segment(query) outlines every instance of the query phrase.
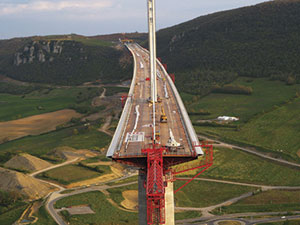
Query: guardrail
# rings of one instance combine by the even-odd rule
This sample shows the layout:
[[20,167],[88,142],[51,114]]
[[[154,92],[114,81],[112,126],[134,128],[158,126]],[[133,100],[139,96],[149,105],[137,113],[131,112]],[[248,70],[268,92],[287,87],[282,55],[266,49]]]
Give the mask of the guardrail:
[[133,77],[130,88],[129,92],[128,97],[125,103],[121,117],[112,140],[107,152],[106,157],[110,158],[114,155],[115,151],[120,149],[125,133],[125,129],[124,129],[128,122],[132,106],[132,98],[135,84],[136,76],[136,58],[134,53],[126,43],[126,46],[129,50],[133,56],[134,60],[134,70]]

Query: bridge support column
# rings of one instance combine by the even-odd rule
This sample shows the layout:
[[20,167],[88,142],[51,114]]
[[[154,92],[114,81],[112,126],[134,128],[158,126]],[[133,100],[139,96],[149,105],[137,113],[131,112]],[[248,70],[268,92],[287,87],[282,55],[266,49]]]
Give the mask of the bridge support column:
[[146,174],[144,173],[140,170],[139,172],[138,181],[138,209],[139,225],[147,225],[147,197],[145,185],[146,181]]
[[165,189],[165,225],[175,225],[174,205],[174,186],[173,182],[169,181],[168,180],[167,186]]
[[[139,225],[147,225],[147,197],[145,185],[146,179],[147,178],[145,173],[143,173],[140,169],[138,179],[138,205],[139,213],[138,211],[139,221]],[[165,189],[165,225],[175,225],[174,202],[174,186],[173,182],[169,181],[168,180],[167,186]]]

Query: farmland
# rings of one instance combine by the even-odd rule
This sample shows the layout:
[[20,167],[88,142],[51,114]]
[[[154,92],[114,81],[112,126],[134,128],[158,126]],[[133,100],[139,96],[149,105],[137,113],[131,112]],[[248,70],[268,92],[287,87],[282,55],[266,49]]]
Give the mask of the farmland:
[[57,208],[72,206],[76,205],[87,204],[91,207],[95,214],[87,215],[79,215],[69,216],[68,220],[71,225],[78,225],[95,223],[100,225],[101,224],[134,224],[138,224],[138,217],[137,213],[131,212],[126,212],[115,207],[108,202],[104,194],[100,192],[92,192],[76,195],[71,197],[67,197],[63,199],[58,201],[55,206]]
[[265,192],[259,193],[255,195],[242,200],[232,205],[228,206],[222,207],[222,211],[226,213],[254,212],[269,212],[274,211],[272,212],[289,211],[299,211],[300,209],[299,203],[300,199],[300,190],[295,191],[281,190],[271,190]]
[[[218,204],[223,202],[234,197],[250,192],[254,191],[258,188],[228,184],[217,183],[204,181],[194,181],[179,191],[175,195],[175,202],[176,206],[183,207],[205,207]],[[180,181],[175,181],[174,191],[186,182]]]
[[186,99],[187,106],[190,112],[196,112],[202,109],[208,111],[211,115],[201,116],[192,119],[213,119],[223,115],[240,117],[241,122],[246,122],[255,116],[263,112],[267,112],[273,109],[274,106],[279,106],[296,95],[296,91],[300,91],[300,85],[289,86],[279,81],[271,81],[265,78],[252,78],[240,77],[230,84],[237,85],[241,85],[253,88],[253,93],[250,95],[226,94],[212,93],[202,98],[198,98],[198,101],[193,101],[193,95],[184,95],[184,99]]
[[55,130],[57,127],[70,121],[71,119],[81,117],[81,114],[77,113],[74,110],[66,109],[65,110],[61,110],[49,113],[46,113],[11,121],[3,122],[0,123],[0,140],[3,143],[9,140],[17,139],[25,136],[32,135],[37,135],[51,131]]
[[53,180],[66,185],[71,183],[94,178],[102,175],[105,174],[105,170],[101,172],[100,168],[98,171],[90,169],[86,167],[79,166],[75,165],[69,165],[61,167],[42,173],[39,177],[41,177],[40,178],[49,180]]
[[73,108],[78,109],[89,106],[93,97],[101,94],[103,88],[78,88],[75,87],[71,88],[42,89],[37,91],[35,91],[25,95],[20,95],[0,94],[0,105],[1,109],[0,114],[0,121],[5,121],[18,119],[30,116],[59,110],[69,108]]
[[[289,86],[279,81],[271,81],[264,78],[247,78],[241,77],[231,84],[238,85],[242,85],[253,89],[252,95],[224,94],[212,93],[202,98],[188,94],[182,94],[184,100],[190,113],[197,132],[219,138],[229,142],[240,143],[252,146],[258,146],[258,149],[263,149],[285,159],[293,161],[300,161],[297,153],[300,148],[298,138],[300,134],[299,126],[300,86],[298,85]],[[196,121],[201,120],[213,119],[223,115],[239,117],[240,121],[229,124],[214,126],[214,124],[202,124]],[[204,116],[200,112],[208,112]]]
[[[46,154],[52,150],[58,147],[63,146],[67,146],[72,147],[76,149],[90,149],[99,150],[109,144],[110,138],[107,134],[100,132],[96,128],[100,125],[96,125],[88,127],[80,126],[67,128],[37,136],[24,137],[24,138],[8,142],[0,145],[0,154],[4,157],[0,158],[5,161],[12,156],[8,155],[20,152],[24,152],[40,157]],[[3,156],[9,154],[5,157]],[[73,130],[76,129],[76,132]]]
[[[289,185],[294,186],[299,186],[300,184],[299,170],[291,168],[278,164],[272,162],[250,154],[236,150],[224,148],[214,148],[214,161],[213,166],[208,169],[202,176],[203,177],[240,182],[268,185],[287,186]],[[192,171],[187,174],[183,174],[182,176],[191,175],[197,173]]]

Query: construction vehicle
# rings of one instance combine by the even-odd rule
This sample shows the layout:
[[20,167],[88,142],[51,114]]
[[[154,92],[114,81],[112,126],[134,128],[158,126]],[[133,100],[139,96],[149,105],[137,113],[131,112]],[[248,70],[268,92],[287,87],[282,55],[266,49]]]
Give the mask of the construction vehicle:
[[158,95],[157,100],[157,102],[160,103],[162,102],[162,100]]
[[161,107],[161,111],[160,122],[163,123],[167,123],[167,116],[166,115],[163,107]]

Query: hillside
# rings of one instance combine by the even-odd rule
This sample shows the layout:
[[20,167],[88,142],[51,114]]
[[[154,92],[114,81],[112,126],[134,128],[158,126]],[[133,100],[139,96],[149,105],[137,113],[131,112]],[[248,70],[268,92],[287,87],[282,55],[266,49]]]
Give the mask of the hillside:
[[114,45],[110,42],[76,35],[71,35],[67,36],[53,36],[41,37],[19,38],[8,40],[0,40],[0,74],[21,81],[42,83],[64,85],[76,85],[91,81],[96,81],[104,83],[119,82],[125,79],[129,79],[132,75],[132,64],[129,52],[123,47]]
[[31,171],[31,172],[41,170],[49,167],[53,165],[52,164],[48,162],[38,158],[29,154],[23,153],[24,154],[17,155],[12,158],[4,164],[4,166],[9,168],[16,169],[20,170]]
[[118,39],[122,39],[126,38],[131,39],[137,42],[145,40],[148,36],[148,34],[146,33],[141,33],[135,32],[137,33],[117,33],[104,35],[100,35],[89,37],[92,39],[96,39],[106,41],[114,41],[116,42],[120,40]]
[[22,194],[23,195],[27,198],[32,199],[38,199],[45,196],[46,195],[52,190],[53,190],[53,186],[51,186],[27,175],[17,172],[2,168],[0,168],[0,189],[6,191],[15,191]]
[[254,6],[225,11],[199,17],[193,20],[168,28],[161,30],[157,33],[157,53],[168,66],[169,72],[175,72],[177,85],[180,90],[187,90],[191,93],[204,94],[208,91],[213,84],[217,83],[221,84],[230,82],[238,76],[259,77],[268,77],[285,81],[290,84],[300,81],[300,50],[299,52],[300,40],[299,36],[300,30],[300,0],[283,0],[263,3]]

